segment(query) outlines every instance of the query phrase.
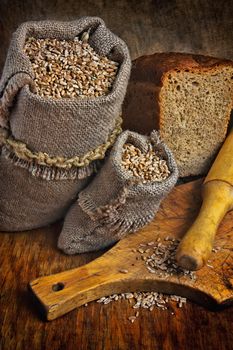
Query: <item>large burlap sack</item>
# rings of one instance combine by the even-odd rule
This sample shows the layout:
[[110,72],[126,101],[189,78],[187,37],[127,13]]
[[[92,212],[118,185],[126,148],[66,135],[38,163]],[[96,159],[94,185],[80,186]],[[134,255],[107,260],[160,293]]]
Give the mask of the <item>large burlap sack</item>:
[[[62,217],[76,197],[78,193],[90,180],[93,173],[97,168],[99,159],[103,159],[106,151],[114,142],[117,136],[121,132],[120,123],[121,107],[125,94],[131,66],[130,56],[126,44],[109,30],[101,19],[96,17],[84,17],[72,22],[55,22],[51,21],[29,22],[22,24],[14,34],[8,52],[0,84],[0,113],[1,139],[0,174],[0,230],[25,230],[48,224]],[[98,54],[107,56],[111,59],[120,63],[118,72],[112,89],[108,95],[95,98],[64,98],[60,99],[44,98],[33,93],[33,82],[34,74],[29,59],[23,51],[24,44],[27,37],[31,36],[41,38],[73,39],[86,31],[90,32],[89,43]]]
[[[68,254],[80,253],[97,250],[106,247],[124,237],[126,234],[135,232],[150,222],[154,217],[158,209],[162,199],[166,196],[176,183],[178,176],[178,172],[176,164],[172,154],[168,147],[161,141],[158,133],[154,131],[149,137],[138,134],[134,132],[126,131],[119,136],[103,166],[95,178],[84,190],[80,192],[77,202],[73,204],[65,218],[64,225],[58,241],[58,247]],[[166,179],[160,182],[156,181],[150,181],[144,183],[131,175],[129,171],[122,166],[122,157],[123,147],[125,143],[130,143],[139,148],[142,152],[146,152],[151,149],[159,153],[167,162],[170,174]]]

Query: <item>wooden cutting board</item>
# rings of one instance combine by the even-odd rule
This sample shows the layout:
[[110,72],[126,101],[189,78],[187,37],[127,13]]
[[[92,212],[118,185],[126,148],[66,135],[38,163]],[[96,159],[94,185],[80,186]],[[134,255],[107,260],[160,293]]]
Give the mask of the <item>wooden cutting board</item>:
[[196,281],[183,275],[182,277],[175,275],[164,278],[159,277],[158,274],[150,273],[147,269],[145,263],[137,249],[143,244],[155,241],[160,238],[163,243],[165,237],[181,238],[194,220],[199,210],[201,203],[201,189],[202,179],[182,185],[177,186],[163,202],[158,213],[152,223],[137,233],[128,236],[100,257],[81,267],[53,275],[38,278],[30,283],[30,287],[41,303],[46,313],[48,321],[54,319],[70,311],[75,308],[98,298],[116,293],[135,291],[158,291],[170,294],[175,294],[186,297],[208,307],[214,304],[221,305],[230,305],[233,301],[233,212],[228,213],[219,227],[215,245],[221,249],[214,253],[210,257],[209,265],[196,272]]

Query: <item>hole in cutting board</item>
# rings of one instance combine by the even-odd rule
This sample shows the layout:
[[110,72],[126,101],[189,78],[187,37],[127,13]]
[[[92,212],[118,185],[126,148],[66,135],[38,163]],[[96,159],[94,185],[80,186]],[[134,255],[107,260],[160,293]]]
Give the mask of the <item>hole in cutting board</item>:
[[65,283],[59,282],[57,283],[52,286],[52,290],[55,292],[63,290],[65,285],[63,284]]

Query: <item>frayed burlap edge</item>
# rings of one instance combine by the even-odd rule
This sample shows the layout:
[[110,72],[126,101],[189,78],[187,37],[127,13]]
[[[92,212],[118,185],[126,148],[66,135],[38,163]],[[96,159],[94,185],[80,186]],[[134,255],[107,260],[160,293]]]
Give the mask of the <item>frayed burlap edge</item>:
[[124,187],[118,197],[110,202],[108,205],[98,208],[94,210],[93,203],[86,195],[84,199],[79,195],[78,203],[82,210],[89,216],[92,221],[95,221],[98,229],[102,227],[111,233],[117,233],[118,237],[121,238],[126,234],[130,233],[134,233],[147,224],[155,217],[156,211],[148,205],[148,211],[146,216],[144,213],[137,218],[132,219],[128,216],[124,216],[124,204],[126,203],[127,195],[129,191],[128,187]]
[[55,167],[50,167],[39,165],[34,162],[29,162],[19,158],[12,152],[8,150],[4,145],[2,148],[2,156],[3,156],[16,166],[28,170],[31,175],[37,177],[41,178],[45,180],[73,180],[77,178],[79,179],[83,179],[90,176],[95,173],[100,169],[101,165],[101,161],[99,160],[94,161],[87,166],[79,168],[75,167],[68,169],[62,169]]
[[[102,164],[101,160],[104,158],[107,151],[114,143],[117,137],[122,131],[121,127],[122,117],[117,117],[116,124],[114,129],[106,143],[99,146],[94,150],[91,151],[83,157],[82,165],[79,165],[81,160],[76,161],[81,157],[74,157],[74,159],[70,159],[67,165],[67,159],[63,159],[62,157],[55,157],[55,161],[58,161],[58,166],[46,164],[41,164],[37,154],[33,154],[30,150],[28,150],[26,145],[17,141],[13,141],[13,146],[7,142],[8,140],[9,131],[0,127],[0,143],[2,154],[5,158],[10,160],[15,165],[28,170],[33,176],[41,178],[45,180],[52,180],[83,179],[90,176],[98,171]],[[46,154],[41,154],[48,158],[50,157]],[[75,165],[71,167],[71,160]],[[51,159],[51,163],[54,164],[54,159]],[[21,153],[26,159],[20,157]],[[17,154],[17,150],[19,150],[19,155]],[[14,149],[16,143],[17,148]]]
[[127,232],[131,232],[132,233],[137,231],[144,226],[154,218],[156,212],[149,205],[147,216],[143,213],[136,219],[131,220],[130,217],[124,215],[124,206],[128,197],[129,192],[131,187],[132,186],[138,183],[138,180],[129,180],[127,184],[121,190],[116,198],[112,200],[106,205],[96,208],[93,206],[93,202],[86,194],[84,198],[81,192],[79,196],[78,203],[82,210],[89,216],[92,221],[96,221],[98,228],[103,227],[111,233],[117,233],[120,237]]

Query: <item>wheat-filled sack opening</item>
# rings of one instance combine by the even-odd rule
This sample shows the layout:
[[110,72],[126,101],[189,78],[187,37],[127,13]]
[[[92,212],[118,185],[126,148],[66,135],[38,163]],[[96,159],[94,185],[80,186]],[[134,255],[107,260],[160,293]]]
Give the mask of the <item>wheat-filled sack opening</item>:
[[[43,38],[73,39],[89,31],[88,44],[98,53],[118,62],[119,67],[112,85],[107,93],[98,97],[82,98],[75,97],[61,98],[41,97],[32,90],[27,82],[24,87],[20,86],[18,93],[12,105],[9,120],[9,128],[14,139],[26,144],[30,151],[46,153],[52,156],[71,158],[78,156],[83,157],[89,152],[112,146],[121,129],[121,111],[131,67],[131,62],[127,46],[124,42],[109,30],[101,19],[94,17],[86,17],[75,21],[67,22],[46,21],[36,22],[29,22],[22,24],[14,34],[6,63],[6,73],[12,78],[11,72],[15,70],[15,76],[20,76],[19,72],[23,72],[32,79],[32,83],[35,78],[31,63],[23,48],[28,37]],[[103,159],[103,153],[97,159]]]
[[[176,164],[170,151],[166,145],[161,141],[159,133],[154,131],[150,136],[142,136],[138,137],[136,133],[130,132],[125,133],[125,135],[121,136],[119,143],[115,145],[116,153],[113,157],[113,164],[115,168],[116,168],[120,178],[123,178],[126,183],[130,183],[131,189],[136,188],[140,192],[144,193],[146,192],[151,193],[154,191],[159,192],[164,190],[177,175],[177,169]],[[122,159],[124,150],[124,146],[128,144],[132,145],[140,150],[140,151],[145,154],[152,149],[158,157],[166,162],[167,167],[169,171],[169,175],[164,179],[160,181],[155,180],[153,181],[143,182],[141,178],[136,178],[126,170],[122,164]]]
[[[69,97],[69,99],[57,99],[50,96],[50,100],[54,100],[58,105],[62,105],[70,103],[72,99],[76,100],[75,102],[81,105],[85,106],[86,103],[93,105],[101,103],[106,103],[106,100],[110,100],[115,98],[115,95],[119,89],[119,84],[124,77],[124,66],[127,60],[122,45],[120,38],[116,40],[115,35],[110,32],[102,21],[96,21],[85,26],[77,26],[77,29],[73,28],[67,32],[67,30],[59,30],[55,27],[52,27],[50,33],[43,25],[38,28],[35,24],[24,31],[19,47],[24,60],[28,62],[28,72],[33,79],[36,78],[29,58],[24,51],[24,45],[30,37],[37,39],[48,39],[67,40],[72,41],[76,38],[81,39],[82,35],[87,32],[89,36],[88,43],[98,55],[107,57],[109,60],[117,62],[119,64],[116,76],[109,92],[105,95],[92,98],[88,97]],[[47,99],[35,94],[31,86],[26,92],[33,95],[30,97],[41,102]],[[106,41],[111,41],[113,42],[106,45]],[[65,28],[65,21],[64,26]]]
[[[77,20],[69,22],[46,21],[28,22],[21,25],[13,35],[8,52],[0,83],[1,98],[0,103],[0,118],[4,119],[6,131],[2,138],[0,163],[1,179],[4,185],[1,194],[1,205],[3,209],[0,213],[0,227],[15,231],[34,228],[46,225],[64,217],[67,211],[82,190],[93,181],[94,173],[98,173],[107,150],[112,147],[121,131],[121,108],[130,74],[131,62],[127,45],[107,28],[101,19],[94,17],[84,17]],[[30,87],[35,78],[31,63],[24,51],[25,43],[28,37],[72,39],[86,32],[91,28],[88,41],[93,49],[100,54],[120,62],[120,67],[112,88],[109,94],[95,98],[65,98],[57,99],[41,97],[33,92]],[[16,210],[15,204],[20,197],[21,207]]]
[[[124,42],[109,30],[101,19],[94,17],[85,17],[71,22],[44,21],[34,22],[27,22],[21,25],[13,35],[5,65],[1,86],[8,80],[8,86],[14,90],[14,99],[10,101],[10,112],[7,119],[10,139],[6,140],[4,147],[8,149],[3,153],[17,165],[26,168],[32,173],[50,179],[74,178],[78,175],[82,178],[91,174],[96,167],[98,161],[104,159],[106,150],[113,145],[121,131],[121,107],[125,94],[131,66],[131,62],[127,46]],[[88,33],[88,44],[94,51],[119,63],[117,73],[108,92],[97,97],[83,98],[74,97],[64,98],[49,98],[41,96],[31,89],[31,83],[25,80],[25,76],[35,82],[35,76],[31,62],[24,51],[25,43],[28,38],[55,38],[63,40],[72,40],[76,38],[80,41],[85,33]],[[8,89],[6,93],[11,93],[12,89]]]

